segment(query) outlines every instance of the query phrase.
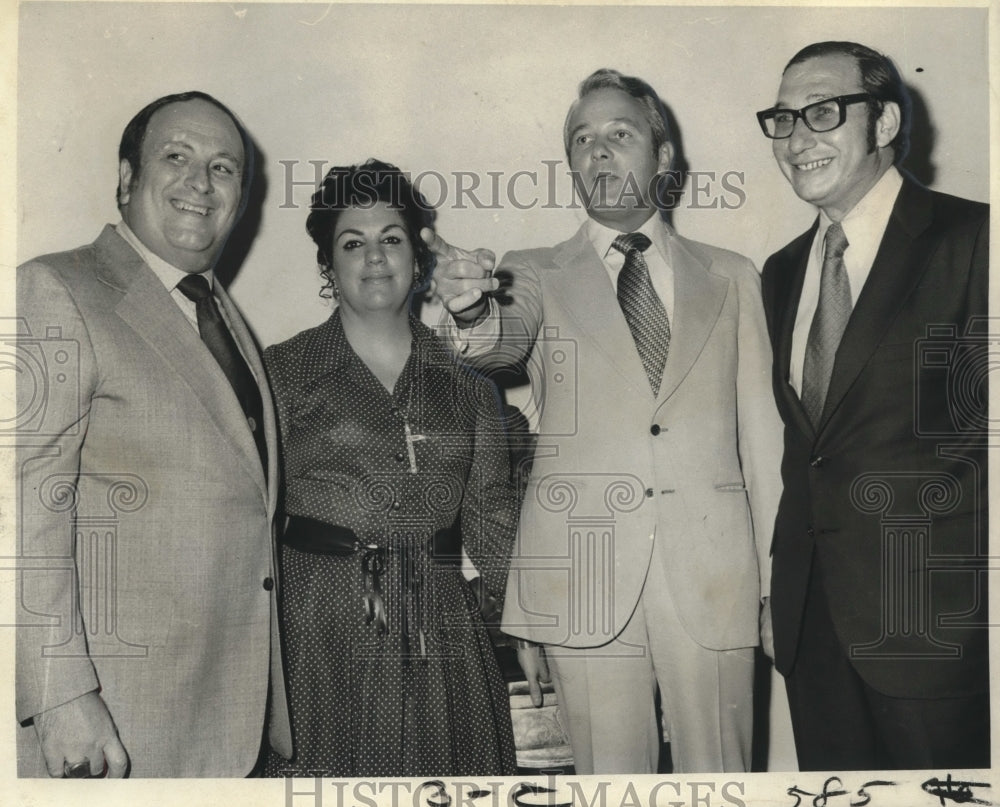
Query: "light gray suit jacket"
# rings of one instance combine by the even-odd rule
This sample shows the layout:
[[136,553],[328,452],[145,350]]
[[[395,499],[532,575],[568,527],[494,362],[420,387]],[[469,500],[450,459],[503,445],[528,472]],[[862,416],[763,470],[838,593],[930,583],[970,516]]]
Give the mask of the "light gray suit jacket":
[[771,353],[761,304],[758,274],[749,260],[734,253],[684,239],[668,228],[669,260],[676,278],[671,348],[658,396],[654,397],[608,274],[582,227],[573,238],[553,248],[509,253],[495,272],[508,287],[501,299],[501,343],[488,360],[501,365],[526,360],[540,410],[538,447],[522,513],[503,617],[503,630],[539,642],[577,647],[602,645],[621,632],[638,602],[655,548],[665,566],[672,599],[688,634],[702,646],[718,650],[757,645],[759,597],[769,590],[769,550],[780,489],[781,426],[770,387]]
[[[271,680],[271,744],[287,755],[291,745],[276,616],[276,567],[273,528],[278,473],[275,421],[264,371],[252,338],[224,290],[216,289],[236,339],[260,385],[269,458],[266,478],[243,412],[221,369],[158,278],[110,225],[91,246],[38,259],[18,268],[19,354],[28,370],[18,383],[18,541],[17,718],[21,721],[99,687],[131,760],[131,776],[213,777],[246,775],[255,763],[265,725]],[[33,726],[18,729],[20,775],[45,775]]]

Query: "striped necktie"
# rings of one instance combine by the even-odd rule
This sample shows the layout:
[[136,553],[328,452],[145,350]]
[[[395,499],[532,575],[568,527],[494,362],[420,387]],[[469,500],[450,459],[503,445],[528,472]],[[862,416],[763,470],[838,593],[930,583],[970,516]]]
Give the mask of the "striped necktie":
[[649,380],[654,396],[658,394],[663,371],[668,354],[671,335],[669,320],[664,305],[654,290],[643,253],[651,244],[650,239],[640,232],[619,235],[611,245],[626,256],[617,280],[617,297],[633,337],[639,355]]

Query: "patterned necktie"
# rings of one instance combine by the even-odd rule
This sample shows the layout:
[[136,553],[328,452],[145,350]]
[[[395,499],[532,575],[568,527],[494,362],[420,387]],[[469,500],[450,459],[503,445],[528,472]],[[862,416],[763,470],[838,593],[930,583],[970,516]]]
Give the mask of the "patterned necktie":
[[662,302],[653,288],[648,268],[642,253],[650,246],[650,240],[642,232],[619,235],[611,245],[625,255],[625,262],[618,276],[617,296],[649,380],[654,395],[658,394],[671,336],[669,319]]
[[197,321],[200,336],[222,369],[233,389],[246,416],[248,425],[253,435],[265,474],[267,473],[267,452],[263,424],[262,399],[255,379],[241,353],[221,314],[206,278],[200,275],[186,275],[177,286],[183,294],[196,304]]
[[828,226],[826,234],[818,305],[809,331],[803,368],[801,400],[814,426],[818,427],[824,408],[836,353],[853,308],[850,284],[842,256],[849,245],[842,227],[837,221]]

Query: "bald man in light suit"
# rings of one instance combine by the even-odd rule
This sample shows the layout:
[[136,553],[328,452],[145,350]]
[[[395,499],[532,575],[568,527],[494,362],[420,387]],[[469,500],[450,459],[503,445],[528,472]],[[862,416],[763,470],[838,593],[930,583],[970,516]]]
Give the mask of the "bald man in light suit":
[[291,748],[276,616],[276,568],[272,528],[277,496],[277,454],[275,421],[265,375],[253,339],[211,269],[242,210],[253,167],[250,139],[227,107],[202,92],[160,98],[136,114],[121,138],[118,191],[122,222],[105,228],[93,245],[32,260],[17,270],[17,304],[25,350],[52,346],[49,379],[23,377],[18,384],[19,411],[37,413],[20,430],[17,453],[20,484],[17,667],[18,764],[20,776],[245,777],[255,769],[265,737],[287,757]]

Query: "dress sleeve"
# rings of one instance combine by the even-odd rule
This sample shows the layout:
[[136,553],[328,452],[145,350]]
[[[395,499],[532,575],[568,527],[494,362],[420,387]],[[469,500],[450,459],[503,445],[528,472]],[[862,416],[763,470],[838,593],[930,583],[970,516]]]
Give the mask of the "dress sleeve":
[[463,499],[461,519],[464,546],[469,557],[478,571],[488,591],[501,607],[517,524],[518,510],[517,490],[512,477],[508,441],[502,418],[499,396],[495,387],[485,380],[477,379],[474,398],[477,411],[473,445],[472,465]]
[[290,405],[293,394],[290,388],[290,379],[294,374],[291,365],[295,359],[286,348],[286,343],[267,347],[263,353],[264,363],[274,403],[278,422],[279,434],[281,441],[285,436],[289,425]]

